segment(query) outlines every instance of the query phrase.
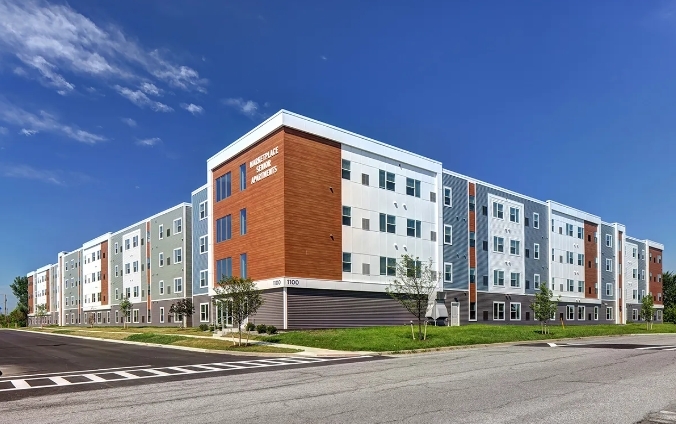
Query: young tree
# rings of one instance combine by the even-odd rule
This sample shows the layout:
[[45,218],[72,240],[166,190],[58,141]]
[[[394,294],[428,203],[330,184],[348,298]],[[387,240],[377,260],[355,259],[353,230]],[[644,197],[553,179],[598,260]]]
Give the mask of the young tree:
[[398,302],[409,312],[416,317],[418,325],[418,339],[423,341],[423,324],[428,306],[431,301],[434,301],[433,296],[437,289],[438,283],[438,278],[436,274],[432,269],[432,262],[431,258],[427,263],[422,263],[419,258],[404,254],[395,266],[395,278],[392,282],[386,289],[387,294]]
[[93,328],[96,321],[95,313],[94,312],[90,313],[90,314],[88,318],[88,324],[89,324],[91,328]]
[[39,304],[41,305],[37,305],[35,314],[38,318],[40,323],[40,328],[42,328],[44,319],[47,314],[47,309],[45,304]]
[[10,313],[9,318],[9,322],[14,324],[17,326],[23,327],[27,326],[27,316],[25,312],[20,310],[18,306]]
[[663,318],[664,322],[676,323],[676,274],[667,270],[662,276],[663,286],[662,292],[663,292],[664,313]]
[[642,301],[641,310],[641,316],[646,322],[646,329],[648,330],[652,328],[652,322],[654,310],[654,303],[652,295],[648,295],[643,297]]
[[195,309],[192,300],[188,298],[184,298],[179,300],[171,305],[169,312],[171,314],[176,314],[182,317],[182,327],[186,329],[187,323],[187,317],[194,315]]
[[25,314],[23,321],[25,321],[28,313],[28,278],[24,276],[19,276],[14,279],[14,282],[10,286],[10,287],[14,295],[17,299],[17,305],[16,309]]
[[553,299],[553,293],[549,288],[547,283],[541,282],[540,287],[540,291],[536,293],[534,298],[529,307],[533,310],[534,318],[541,322],[541,334],[548,334],[548,329],[547,324],[551,317],[556,314],[557,310],[558,302]]
[[127,298],[123,298],[119,305],[120,310],[122,315],[123,323],[123,328],[126,329],[127,327],[127,323],[129,320],[129,315],[133,306],[128,297]]
[[222,278],[215,290],[216,292],[215,299],[224,303],[231,305],[231,315],[233,320],[233,324],[237,324],[239,331],[239,344],[241,347],[242,335],[242,326],[245,320],[250,316],[255,314],[263,303],[262,295],[261,291],[256,288],[256,284],[249,278],[233,277]]

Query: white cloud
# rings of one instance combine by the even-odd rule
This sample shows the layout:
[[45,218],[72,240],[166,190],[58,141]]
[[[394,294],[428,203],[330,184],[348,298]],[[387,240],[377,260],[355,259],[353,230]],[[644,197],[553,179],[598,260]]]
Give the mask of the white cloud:
[[204,109],[200,106],[190,103],[191,104],[182,103],[181,106],[183,108],[194,115],[200,114],[204,112]]
[[8,134],[8,129],[5,127],[1,127],[0,125],[0,135],[4,135]]
[[0,163],[0,175],[4,177],[22,179],[32,180],[60,186],[64,186],[89,182],[92,178],[82,173],[58,170],[51,170],[39,169],[23,164],[4,164]]
[[142,139],[138,140],[136,144],[142,146],[147,146],[151,147],[161,143],[161,139],[157,137],[153,137],[153,138]]
[[19,76],[27,76],[27,75],[26,71],[22,68],[21,67],[17,67],[13,70],[14,74],[15,74]]
[[107,140],[106,137],[88,132],[60,122],[52,115],[44,111],[40,111],[38,115],[26,111],[10,103],[0,99],[0,121],[17,126],[22,127],[21,133],[25,135],[31,135],[39,131],[44,132],[59,134],[78,141],[89,144],[93,144]]
[[106,24],[101,27],[66,4],[57,5],[37,0],[0,0],[0,53],[13,55],[26,67],[35,70],[46,83],[65,93],[72,90],[74,86],[64,78],[63,73],[70,73],[97,79],[111,80],[144,81],[150,76],[173,87],[189,91],[206,92],[207,80],[200,77],[197,71],[187,66],[176,63],[158,50],[145,48],[125,34],[122,29]]
[[19,133],[26,136],[31,136],[36,134],[40,131],[35,130],[31,130],[23,128],[22,128]]
[[327,57],[323,55],[321,55],[320,58],[325,61],[327,61]]
[[232,107],[241,113],[245,115],[250,117],[254,117],[258,114],[258,110],[259,106],[256,102],[250,100],[246,100],[246,101],[241,98],[229,98],[223,100],[223,103],[228,106]]
[[162,90],[153,84],[151,83],[145,82],[140,85],[141,90],[147,94],[157,96],[161,96],[162,94]]
[[142,108],[149,106],[152,110],[160,112],[170,112],[174,110],[167,105],[150,99],[146,94],[139,90],[133,90],[126,87],[115,85],[114,88],[120,95],[126,98],[138,106]]
[[131,127],[136,127],[137,125],[136,121],[130,118],[122,118],[121,121]]

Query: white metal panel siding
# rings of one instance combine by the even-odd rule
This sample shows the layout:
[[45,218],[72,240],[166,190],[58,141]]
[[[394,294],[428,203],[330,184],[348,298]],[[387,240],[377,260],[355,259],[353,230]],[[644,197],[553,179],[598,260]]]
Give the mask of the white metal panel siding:
[[[553,211],[547,226],[550,234],[550,248],[546,253],[551,261],[552,248],[554,252],[554,260],[551,266],[551,277],[550,288],[553,285],[555,297],[559,295],[569,297],[574,297],[585,298],[584,290],[581,292],[578,291],[578,281],[585,281],[584,266],[584,260],[582,266],[578,265],[578,254],[584,255],[585,251],[584,242],[585,233],[581,239],[577,237],[578,226],[584,228],[584,220]],[[574,281],[574,291],[567,291],[567,281],[570,279]],[[573,235],[570,236],[566,234],[566,224],[573,225]],[[573,264],[567,264],[567,252],[573,252]],[[554,231],[551,231],[551,219],[554,219]],[[559,234],[559,228],[561,228],[561,234]],[[561,291],[561,285],[563,285],[563,291]]]
[[[524,204],[499,196],[488,194],[488,239],[489,243],[488,254],[488,261],[489,291],[494,292],[521,294],[525,294],[525,274],[524,253],[525,243],[523,218]],[[494,218],[492,212],[494,201],[504,205],[504,219]],[[504,270],[504,286],[495,286],[494,281],[494,270]],[[493,237],[502,237],[504,241],[504,252],[495,252],[493,248]],[[518,208],[520,216],[520,223],[510,222],[509,217],[510,207]],[[516,288],[510,286],[510,279],[511,273],[518,273],[520,277],[520,287]],[[519,255],[510,254],[510,244],[512,240],[518,241],[520,244]]]

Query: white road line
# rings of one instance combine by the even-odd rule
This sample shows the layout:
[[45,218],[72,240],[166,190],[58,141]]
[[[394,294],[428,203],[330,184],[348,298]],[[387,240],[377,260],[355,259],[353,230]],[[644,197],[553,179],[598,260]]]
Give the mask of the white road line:
[[653,346],[647,347],[637,348],[637,350],[644,350],[657,349],[676,348],[676,346],[672,345],[670,346]]
[[669,351],[675,351],[676,349],[676,348],[667,348],[669,349],[664,349],[662,350]]
[[10,382],[14,385],[16,389],[24,389],[31,388],[31,387],[25,380],[21,379],[17,380],[10,380]]
[[213,366],[199,365],[188,365],[191,367],[200,368],[204,370],[214,371],[218,371],[223,369],[222,368],[212,367]]
[[58,376],[53,376],[55,377],[47,377],[52,381],[58,386],[63,386],[72,384],[71,382],[62,377]]
[[558,346],[554,343],[546,343],[551,347],[556,347]]
[[148,372],[157,376],[167,376],[172,374],[168,373],[154,369],[144,369],[138,371],[143,371]]
[[174,370],[187,374],[195,373],[199,371],[197,371],[186,369],[177,366],[175,367],[162,367],[162,368]]
[[53,375],[63,376],[67,376],[72,374],[77,375],[81,375],[81,373],[101,372],[115,370],[128,370],[138,368],[146,367],[150,367],[152,365],[140,365],[136,366],[120,367],[110,368],[94,369],[82,370],[78,370],[58,372],[49,373],[33,374],[24,375],[8,376],[0,377],[0,381],[4,381],[12,379],[24,378],[33,377],[47,377]]
[[231,369],[244,369],[245,367],[227,363],[215,363],[214,365],[226,367],[231,367],[229,368],[224,368],[224,370]]
[[125,378],[131,379],[135,379],[139,378],[139,376],[123,371],[115,371],[114,373],[121,376]]
[[259,360],[262,362],[266,362],[270,363],[274,365],[290,365],[296,363],[306,363],[304,362],[288,362],[280,360]]
[[93,382],[103,382],[108,381],[94,374],[83,374],[82,376],[89,379]]

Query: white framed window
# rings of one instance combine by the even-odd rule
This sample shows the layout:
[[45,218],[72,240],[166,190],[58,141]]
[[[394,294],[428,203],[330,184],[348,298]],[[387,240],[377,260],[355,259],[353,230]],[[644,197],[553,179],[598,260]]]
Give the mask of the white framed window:
[[569,320],[574,320],[575,316],[574,307],[573,305],[567,305],[566,308],[567,313],[566,315],[566,319]]
[[160,252],[158,258],[159,263],[159,267],[163,267],[164,265],[164,253],[162,252]]
[[182,232],[182,218],[178,218],[174,220],[173,221],[173,230],[174,234],[177,234]]
[[597,306],[594,307],[593,318],[594,320],[598,320],[599,318],[599,307]]
[[159,294],[162,295],[164,294],[164,281],[160,280],[162,281],[159,281]]
[[183,290],[182,282],[182,278],[179,277],[174,279],[174,292],[177,293],[181,293]]
[[606,319],[608,320],[612,320],[613,318],[613,311],[612,307],[607,307],[606,310]]
[[572,292],[576,291],[575,290],[575,284],[573,279],[567,279],[567,291]]
[[540,259],[540,245],[537,243],[534,244],[534,249],[533,258],[536,259]]
[[504,321],[505,319],[505,302],[493,302],[493,320],[497,320]]
[[578,306],[577,309],[578,313],[577,315],[577,319],[583,321],[585,320],[585,306]]
[[519,288],[520,286],[520,273],[516,273],[512,272],[511,274],[510,272],[510,286],[514,288]]
[[605,235],[606,239],[606,246],[608,247],[612,247],[612,236],[611,234],[607,234]]
[[496,286],[504,287],[505,284],[504,279],[504,270],[494,270],[493,281],[493,285]]
[[504,252],[504,238],[496,236],[494,236],[493,243],[493,251],[496,252]]
[[582,254],[578,253],[578,260],[577,262],[578,266],[584,266],[584,254]]
[[182,248],[177,248],[176,250],[175,248],[173,252],[174,256],[174,263],[177,264],[182,262]]
[[164,323],[165,321],[165,309],[164,307],[160,307],[159,309],[160,313],[159,321],[160,323]]
[[115,265],[114,269],[115,277],[118,277],[119,275],[119,270],[118,265]]
[[133,297],[139,297],[139,286],[134,286],[133,289]]
[[[129,250],[130,248],[130,239],[125,239],[125,250]],[[93,258],[92,259],[93,261]]]
[[133,312],[133,321],[134,323],[138,323],[139,321],[139,311],[138,309],[134,309]]
[[117,288],[115,288],[115,300],[119,300],[119,289]]
[[452,189],[449,187],[443,187],[443,198],[444,206],[448,207],[452,207]]
[[520,241],[516,240],[510,240],[510,254],[515,255],[520,255]]
[[208,249],[208,235],[204,235],[206,236],[201,236],[199,239],[199,248],[200,254],[202,254],[207,253]]
[[521,303],[510,303],[510,320],[521,320]]
[[633,248],[632,251],[632,258],[636,258],[637,254],[637,248]]
[[208,270],[203,270],[199,272],[200,283],[200,287],[203,288],[208,286]]
[[207,205],[207,201],[204,201],[199,204],[199,219],[202,220],[207,218],[208,214]]
[[125,274],[130,274],[131,270],[130,265],[131,264],[127,263],[125,265]]
[[[500,203],[496,202],[493,202],[493,217],[499,219],[504,219],[504,205]],[[504,303],[503,306],[504,308]]]
[[613,284],[611,283],[606,283],[606,296],[612,296],[613,294]]
[[200,322],[208,322],[209,320],[209,304],[207,303],[201,303],[200,306]]
[[510,207],[509,209],[510,213],[509,221],[511,222],[518,223],[520,222],[520,212],[519,208],[514,207]]
[[450,225],[444,225],[444,244],[451,245],[452,245],[453,234],[452,231],[452,226]]
[[566,235],[573,237],[574,226],[572,224],[566,223]]
[[639,290],[635,289],[633,290],[632,291],[632,300],[637,300],[638,295],[638,291]]
[[540,288],[541,278],[539,274],[534,274],[534,287],[535,289],[539,289]]
[[641,270],[641,280],[645,280],[645,270]]
[[412,196],[420,198],[421,196],[421,181],[410,178],[406,178],[406,194]]
[[452,263],[444,263],[444,281],[447,282],[452,282],[453,278],[452,265]]
[[158,239],[163,239],[163,234],[164,230],[163,229],[163,225],[159,225],[158,228]]
[[573,264],[574,262],[574,256],[573,252],[567,251],[566,254],[566,260],[568,264]]
[[578,281],[578,291],[579,293],[583,293],[584,291],[584,281]]
[[138,272],[138,261],[134,261],[133,264],[133,271],[134,273]]
[[119,244],[116,242],[114,246],[115,255],[116,254],[118,254],[119,250]]
[[613,268],[613,262],[611,258],[606,258],[606,271],[611,272],[612,272]]
[[634,321],[638,320],[638,310],[636,309],[632,309],[632,320]]
[[138,247],[139,240],[139,236],[133,236],[132,241],[132,247]]

